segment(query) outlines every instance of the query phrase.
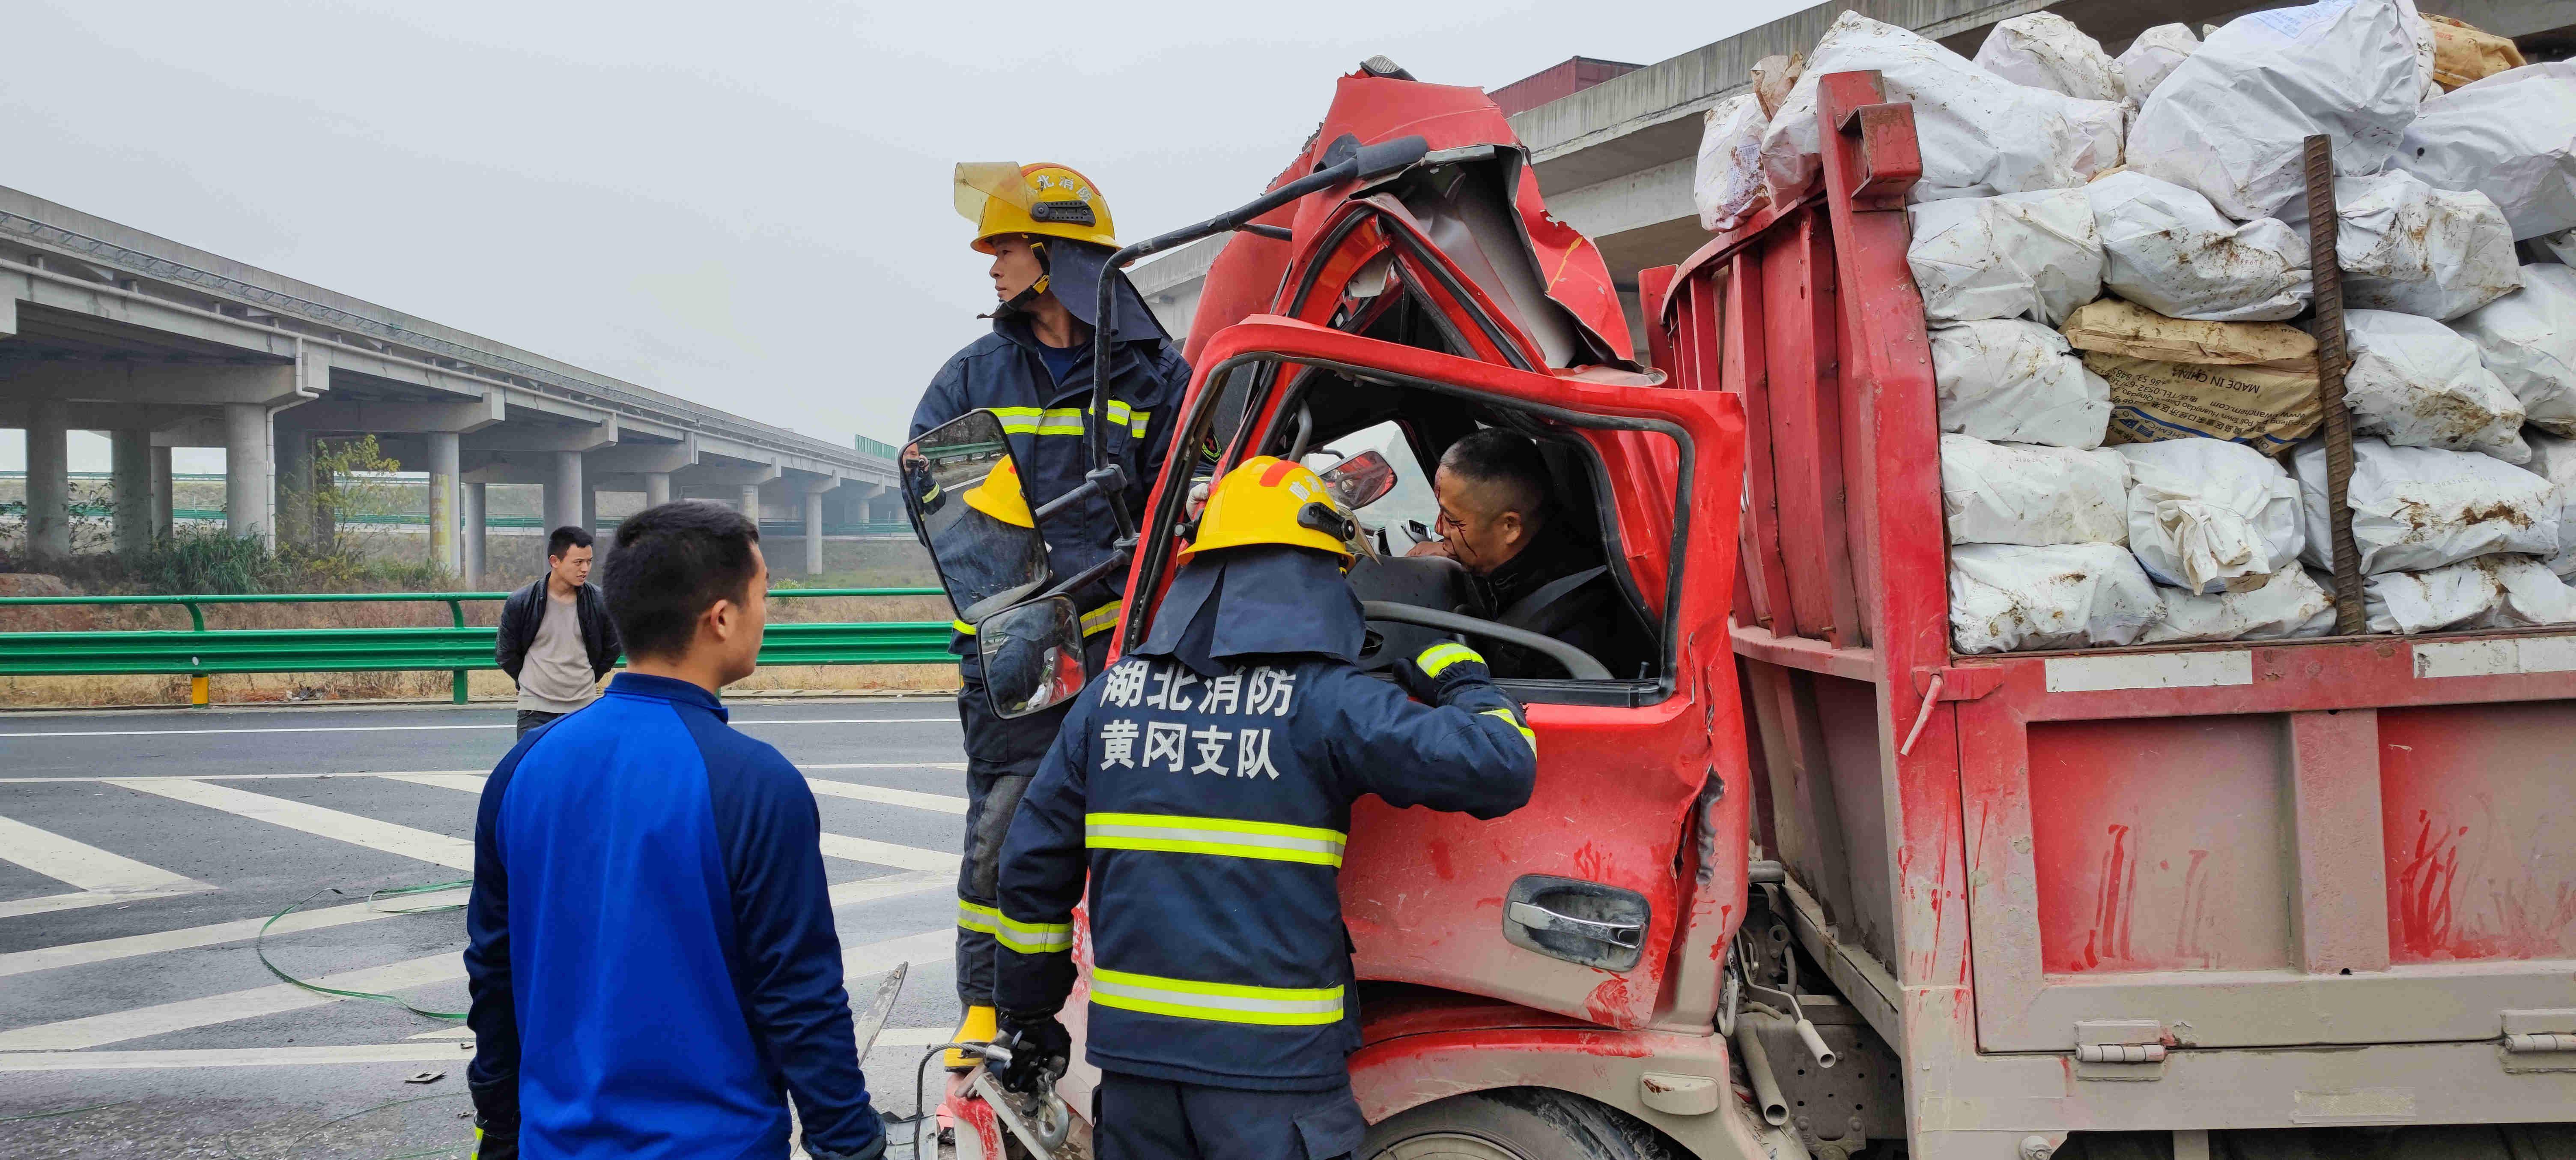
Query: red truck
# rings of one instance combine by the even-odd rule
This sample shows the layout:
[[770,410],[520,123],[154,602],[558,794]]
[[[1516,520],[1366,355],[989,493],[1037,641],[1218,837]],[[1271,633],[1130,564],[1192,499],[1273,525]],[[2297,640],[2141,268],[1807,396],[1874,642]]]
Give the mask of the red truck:
[[[1639,364],[1598,251],[1546,212],[1524,154],[1484,95],[1372,67],[1344,78],[1317,137],[1259,204],[1202,228],[1242,230],[1213,266],[1188,349],[1196,371],[1176,447],[1214,447],[1219,468],[1258,454],[1380,453],[1400,476],[1395,493],[1364,511],[1389,550],[1350,573],[1371,617],[1371,658],[1409,656],[1430,633],[1510,638],[1447,561],[1401,555],[1439,448],[1482,424],[1537,438],[1558,482],[1558,508],[1610,569],[1629,654],[1554,656],[1562,673],[1507,682],[1540,737],[1539,781],[1530,805],[1496,822],[1361,803],[1342,880],[1366,1034],[1350,1069],[1372,1129],[1362,1157],[1678,1158],[2155,1156],[2428,1146],[2443,1154],[2537,1155],[2576,1114],[2576,852],[2548,838],[2576,793],[2576,634],[2544,631],[1959,657],[1951,654],[1932,371],[1921,306],[1906,266],[1905,192],[1919,170],[1910,107],[1885,102],[1873,73],[1823,78],[1823,187],[1640,279],[1655,369]],[[1191,473],[1174,458],[1136,535],[1121,646],[1140,640],[1168,580]],[[961,1157],[1029,1150],[964,1086],[950,1099]],[[1063,1106],[1087,1109],[1091,1073],[1077,1064]]]

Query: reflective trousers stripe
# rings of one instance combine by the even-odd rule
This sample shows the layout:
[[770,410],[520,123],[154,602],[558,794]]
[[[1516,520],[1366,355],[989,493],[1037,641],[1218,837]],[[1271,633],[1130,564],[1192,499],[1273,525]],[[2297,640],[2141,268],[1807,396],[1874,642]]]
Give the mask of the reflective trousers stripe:
[[1436,677],[1452,665],[1462,662],[1485,663],[1485,659],[1478,652],[1464,645],[1452,642],[1436,645],[1426,650],[1417,658],[1416,663],[1425,676]]
[[1231,819],[1162,815],[1095,813],[1086,815],[1086,847],[1094,849],[1119,849],[1184,853],[1292,862],[1335,867],[1342,866],[1347,835],[1335,830]]
[[1270,1026],[1308,1026],[1332,1024],[1344,1018],[1344,988],[1274,988],[1202,982],[1115,971],[1095,966],[1092,972],[1091,1002],[1103,1006],[1189,1019]]
[[1513,725],[1529,744],[1534,754],[1538,749],[1534,731],[1523,723],[1512,711],[1505,709],[1482,710],[1481,715],[1498,717]]
[[997,908],[979,904],[960,898],[958,902],[957,925],[962,929],[989,934],[996,933],[1002,918]]
[[994,932],[999,943],[1013,952],[1033,955],[1066,952],[1072,949],[1073,940],[1070,923],[1029,923],[998,915],[999,929]]
[[[1040,408],[1024,407],[987,408],[999,417],[1007,434],[1051,436],[1061,435],[1078,436],[1085,433],[1088,414],[1088,407]],[[1133,437],[1143,438],[1150,423],[1151,412],[1133,409],[1123,401],[1111,400],[1106,409],[1107,420],[1114,426],[1128,427]]]
[[[1087,637],[1116,627],[1120,621],[1123,600],[1114,600],[1081,615],[1082,634]],[[952,630],[958,634],[971,637],[977,635],[977,626],[959,620],[952,620]]]

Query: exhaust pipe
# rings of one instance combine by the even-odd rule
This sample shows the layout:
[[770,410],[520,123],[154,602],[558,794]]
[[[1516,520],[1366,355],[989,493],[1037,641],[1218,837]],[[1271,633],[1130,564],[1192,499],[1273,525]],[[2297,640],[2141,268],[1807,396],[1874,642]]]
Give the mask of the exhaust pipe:
[[1764,1122],[1775,1127],[1786,1125],[1789,1117],[1787,1105],[1778,1087],[1766,1051],[1756,1030],[1760,1022],[1770,1017],[1756,1012],[1745,1012],[1737,1017],[1733,1038],[1755,1093],[1756,1100]]

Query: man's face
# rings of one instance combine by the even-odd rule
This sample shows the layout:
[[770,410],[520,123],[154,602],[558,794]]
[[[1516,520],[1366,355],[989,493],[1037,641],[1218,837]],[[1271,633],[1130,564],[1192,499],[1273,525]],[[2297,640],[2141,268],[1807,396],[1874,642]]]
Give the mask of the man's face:
[[721,661],[722,683],[729,684],[749,676],[756,670],[758,653],[766,623],[766,593],[769,575],[764,555],[755,543],[752,547],[753,575],[741,599],[723,601],[710,611]]
[[997,301],[1008,302],[1035,283],[1046,272],[1030,242],[1024,235],[1010,235],[993,239],[995,250],[989,272],[995,288]]
[[585,583],[592,568],[594,553],[594,547],[576,545],[568,547],[563,555],[549,557],[550,570],[557,581],[566,587],[577,588]]
[[1440,513],[1436,529],[1449,546],[1447,554],[1474,573],[1484,576],[1511,560],[1530,540],[1524,515],[1506,508],[1497,488],[1469,482],[1444,466],[1435,473],[1434,489]]

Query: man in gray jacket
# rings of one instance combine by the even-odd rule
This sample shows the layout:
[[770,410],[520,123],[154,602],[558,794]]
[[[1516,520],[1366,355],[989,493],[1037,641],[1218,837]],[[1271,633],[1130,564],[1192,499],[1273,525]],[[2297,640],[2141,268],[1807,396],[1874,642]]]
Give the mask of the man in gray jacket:
[[594,556],[593,537],[586,529],[564,525],[549,535],[547,574],[514,592],[503,605],[496,646],[496,662],[518,684],[517,730],[520,734],[586,705],[597,696],[597,683],[615,664],[622,650],[619,635],[600,590],[588,582]]

